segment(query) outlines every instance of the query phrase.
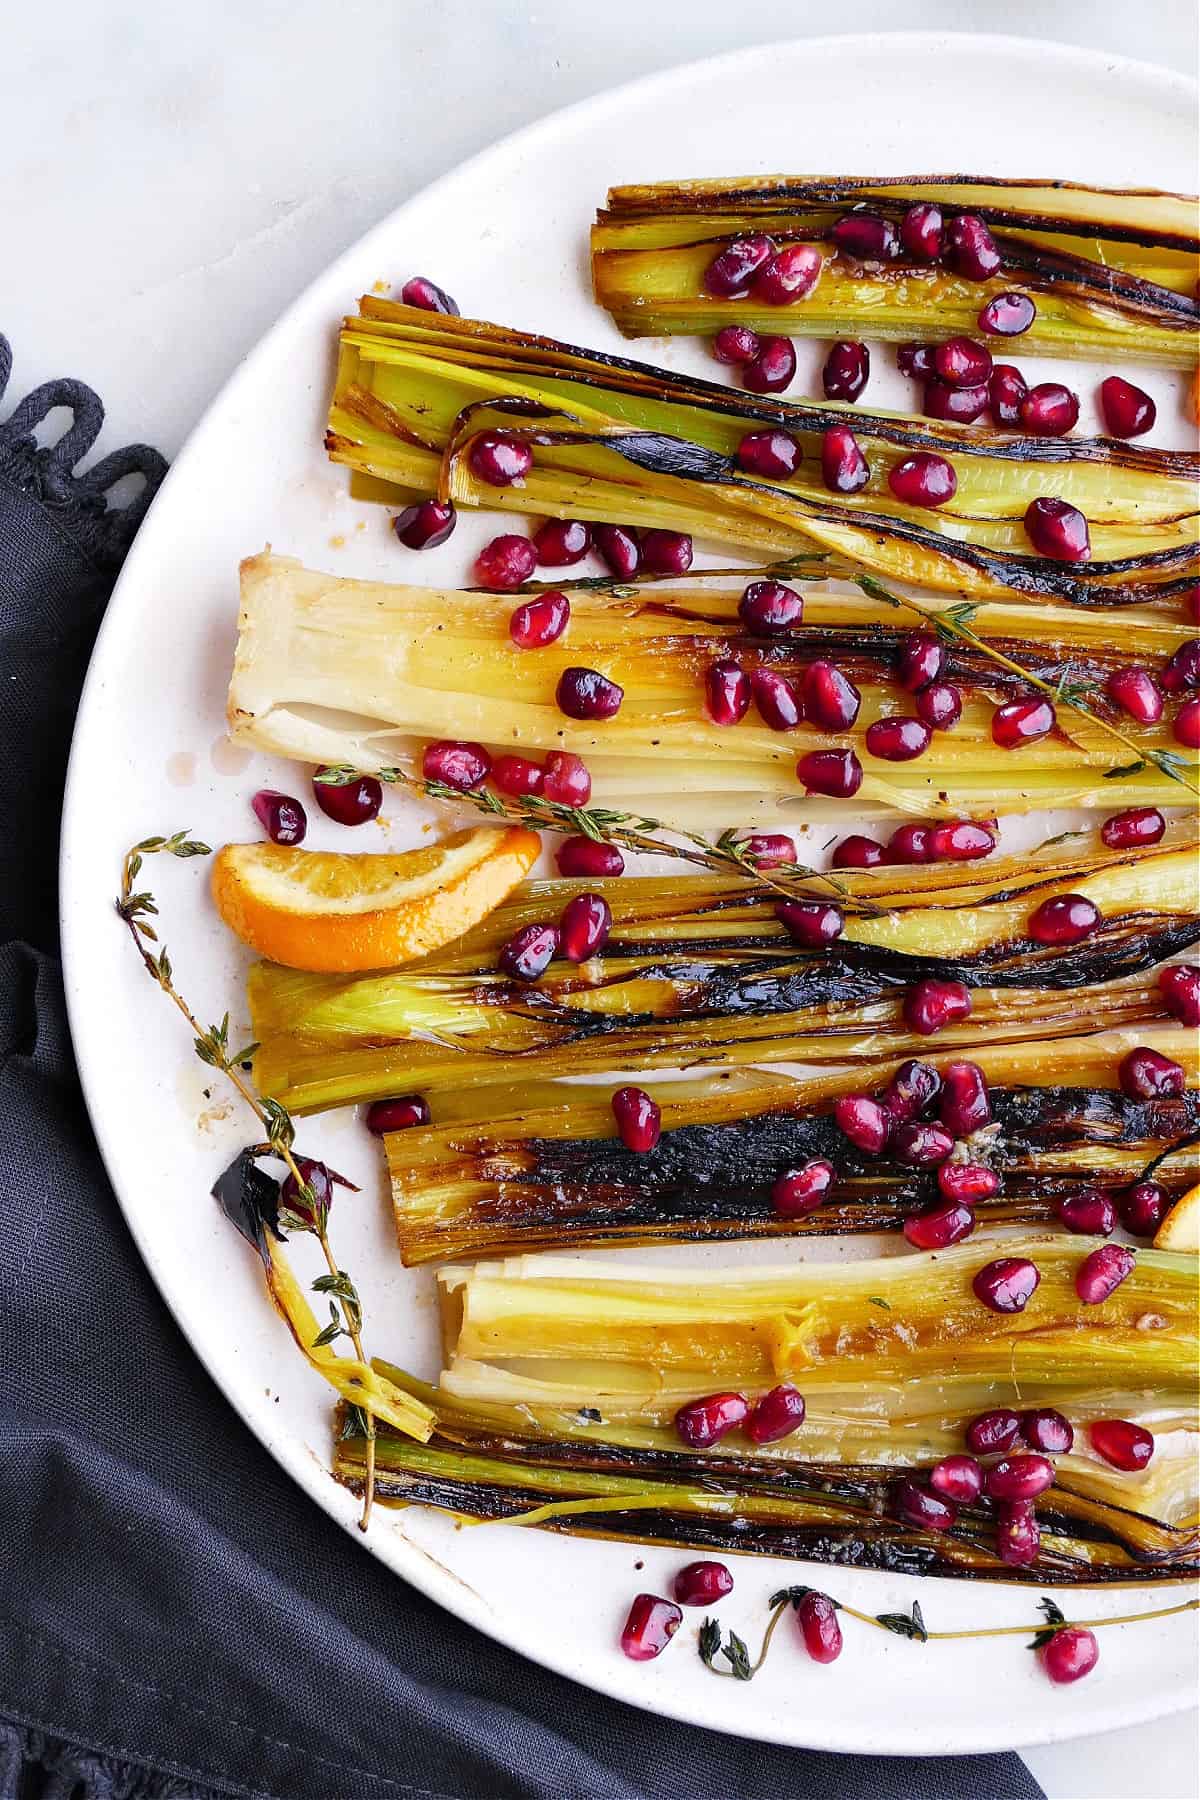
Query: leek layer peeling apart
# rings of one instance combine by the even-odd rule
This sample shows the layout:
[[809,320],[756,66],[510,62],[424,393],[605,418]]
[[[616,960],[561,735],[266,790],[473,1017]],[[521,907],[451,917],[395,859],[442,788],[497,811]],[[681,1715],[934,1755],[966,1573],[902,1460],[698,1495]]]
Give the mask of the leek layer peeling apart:
[[[978,313],[992,296],[1017,288],[1035,299],[1036,316],[1020,340],[1021,351],[1108,359],[1121,355],[1184,367],[1196,362],[1200,314],[1195,296],[1200,260],[1196,197],[1152,191],[1112,191],[1061,183],[946,176],[890,180],[826,177],[677,182],[613,188],[591,234],[594,295],[627,336],[714,332],[729,321],[764,331],[837,338],[934,339],[976,334]],[[936,203],[947,220],[966,210],[987,220],[1005,264],[987,283],[967,281],[946,267],[907,259],[865,266],[836,252],[828,233],[853,206],[896,221],[917,201]],[[765,305],[753,296],[722,301],[704,291],[703,272],[725,242],[748,233],[766,233],[778,246],[803,240],[819,244],[828,260],[811,295],[786,307]]]
[[[806,798],[794,774],[797,758],[808,750],[856,741],[866,774],[854,810],[958,817],[1071,805],[1108,810],[1136,804],[1178,805],[1188,790],[1153,764],[1142,762],[1083,715],[1062,705],[1054,733],[1017,751],[999,752],[989,736],[992,711],[1013,692],[1004,671],[955,646],[948,653],[949,675],[966,693],[962,720],[916,761],[890,764],[868,755],[861,734],[877,717],[911,710],[911,698],[890,677],[898,641],[917,620],[860,596],[809,594],[803,624],[782,638],[748,638],[736,612],[741,586],[579,592],[565,637],[534,655],[514,648],[507,632],[513,597],[401,587],[323,575],[266,553],[243,562],[238,644],[229,696],[230,730],[238,741],[310,762],[344,764],[363,771],[413,764],[413,739],[460,738],[535,755],[562,748],[583,756],[592,774],[594,803],[707,831],[814,816],[844,816],[844,803]],[[1099,683],[1128,656],[1134,630],[1140,658],[1168,657],[1190,634],[1188,627],[1152,610],[1090,612],[1008,603],[981,607],[972,628],[1044,675]],[[771,730],[752,713],[733,729],[712,724],[704,704],[704,672],[715,658],[732,653],[744,664],[794,673],[818,658],[832,656],[862,685],[863,703],[855,732],[829,735],[806,723],[790,733]],[[606,723],[571,721],[555,705],[555,688],[563,667],[595,666],[625,689],[621,711]],[[1167,724],[1145,729],[1122,720],[1142,751],[1178,750]]]
[[[768,557],[825,554],[835,574],[848,568],[976,598],[1029,597],[1086,605],[1179,598],[1197,570],[1197,458],[1189,454],[1139,449],[1108,439],[1032,438],[908,417],[750,396],[711,383],[479,322],[437,315],[365,296],[344,326],[326,444],[331,458],[388,485],[430,493],[438,484],[445,453],[454,450],[444,491],[459,504],[680,529]],[[1033,556],[1021,522],[1031,499],[1053,496],[1077,506],[1090,522],[1092,561],[1070,565]],[[535,465],[520,487],[496,488],[478,482],[461,452],[472,435],[486,429],[533,435]],[[902,505],[889,492],[887,472],[917,450],[943,454],[955,465],[956,499],[936,511]],[[772,485],[736,471],[734,454],[742,437],[765,426],[782,426],[800,442],[804,458],[792,479]],[[826,428],[849,418],[871,468],[870,482],[855,496],[834,498],[820,479],[820,440]]]
[[[867,1075],[860,1067],[800,1081],[781,1073],[737,1071],[648,1086],[662,1109],[663,1136],[652,1152],[630,1153],[615,1135],[609,1098],[612,1086],[532,1081],[435,1095],[433,1124],[385,1137],[398,1238],[405,1263],[565,1244],[577,1246],[687,1239],[708,1241],[803,1232],[823,1234],[893,1228],[938,1197],[932,1173],[856,1152],[832,1121],[836,1096],[885,1086],[898,1064],[886,1059]],[[1194,1031],[1137,1029],[972,1049],[990,1084],[993,1122],[971,1140],[971,1154],[991,1163],[1003,1177],[1002,1193],[979,1209],[989,1220],[1051,1219],[1061,1196],[1086,1184],[1115,1190],[1136,1179],[1150,1158],[1200,1131],[1200,1051]],[[1132,1102],[1117,1089],[1117,1064],[1137,1044],[1151,1045],[1184,1066],[1189,1086],[1180,1097]],[[770,1203],[770,1188],[779,1175],[817,1157],[833,1162],[838,1176],[824,1204],[801,1219],[781,1219]],[[1154,1177],[1173,1193],[1197,1179],[1195,1149],[1173,1150]],[[932,1049],[928,1038],[921,1058],[941,1067],[962,1053]]]
[[[430,1094],[513,1081],[519,1075],[540,1078],[678,1066],[869,1061],[923,1052],[928,1045],[904,1026],[903,988],[926,975],[963,980],[972,990],[972,1016],[938,1036],[943,1052],[1022,1038],[1054,1038],[1166,1019],[1153,965],[1200,940],[1195,913],[1197,829],[1179,824],[1161,846],[1117,855],[1092,840],[1071,839],[1031,859],[844,873],[846,927],[837,944],[815,951],[796,947],[776,915],[776,894],[753,882],[710,877],[530,882],[462,940],[404,970],[357,977],[308,974],[260,963],[248,977],[257,1082],[293,1112],[368,1101],[415,1089]],[[524,926],[557,916],[583,887],[602,890],[613,914],[613,931],[603,951],[582,967],[558,960],[534,987],[508,979],[497,967],[498,950]],[[1097,904],[1103,924],[1081,944],[1069,948],[1036,946],[1025,935],[1027,916],[1044,898],[1080,894]],[[798,883],[797,894],[827,892]]]

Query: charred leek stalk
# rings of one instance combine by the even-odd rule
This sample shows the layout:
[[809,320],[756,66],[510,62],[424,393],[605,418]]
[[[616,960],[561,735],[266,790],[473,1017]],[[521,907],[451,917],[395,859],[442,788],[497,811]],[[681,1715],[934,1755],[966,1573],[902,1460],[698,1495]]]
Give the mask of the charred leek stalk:
[[[323,575],[266,552],[243,563],[238,646],[229,697],[230,730],[237,740],[299,759],[369,771],[413,765],[413,739],[463,738],[532,755],[565,748],[586,759],[596,805],[642,813],[712,834],[758,822],[845,812],[842,803],[806,798],[796,778],[796,759],[810,750],[856,742],[865,771],[855,810],[965,816],[1073,805],[1108,810],[1131,804],[1178,805],[1187,790],[1152,758],[1177,753],[1168,723],[1146,728],[1122,720],[1131,749],[1085,714],[1063,704],[1053,733],[1017,752],[998,751],[989,732],[994,707],[1022,690],[1016,678],[968,643],[950,642],[946,675],[965,693],[962,719],[914,762],[885,762],[868,755],[862,734],[876,718],[911,710],[911,698],[892,679],[898,648],[918,616],[864,595],[809,593],[802,623],[784,637],[750,637],[736,612],[743,582],[575,591],[565,637],[533,656],[515,647],[508,636],[512,597],[393,586]],[[1141,659],[1168,658],[1189,635],[1188,627],[1148,608],[1086,612],[1055,604],[1034,608],[1008,602],[978,607],[971,629],[1106,717],[1105,678],[1127,658],[1134,631]],[[752,713],[734,728],[715,726],[706,712],[704,672],[723,656],[795,676],[816,659],[834,659],[862,689],[862,706],[853,732],[827,733],[807,723],[790,732],[770,729]],[[555,689],[564,667],[596,667],[625,690],[617,717],[600,723],[569,719],[556,706]]]
[[[885,1086],[897,1064],[885,1061],[866,1077],[860,1068],[799,1080],[780,1073],[735,1071],[654,1086],[664,1130],[655,1150],[630,1153],[615,1135],[609,1096],[619,1080],[597,1086],[535,1081],[436,1095],[431,1126],[387,1135],[385,1141],[399,1243],[406,1263],[565,1244],[576,1246],[688,1239],[710,1241],[804,1231],[821,1234],[887,1229],[935,1202],[938,1192],[931,1172],[856,1151],[831,1118],[836,1096]],[[981,1208],[990,1220],[1005,1222],[1051,1219],[1059,1198],[1085,1184],[1117,1189],[1136,1179],[1149,1160],[1200,1131],[1200,1052],[1194,1031],[1136,1030],[978,1048],[971,1052],[990,1084],[993,1122],[969,1141],[970,1159],[988,1161],[1004,1179],[1002,1193]],[[1183,1095],[1146,1102],[1128,1100],[1117,1088],[1117,1063],[1137,1043],[1151,1044],[1184,1066],[1190,1087]],[[824,1205],[801,1219],[782,1219],[771,1206],[770,1188],[783,1172],[817,1158],[831,1160],[838,1176]],[[1195,1151],[1172,1151],[1154,1177],[1173,1193],[1196,1181]],[[923,1058],[939,1067],[956,1057],[940,1050]]]
[[[825,177],[695,181],[612,188],[591,234],[594,294],[627,336],[713,332],[731,321],[765,331],[836,338],[937,339],[976,332],[979,311],[993,296],[1017,289],[1034,299],[1037,315],[1019,341],[1023,350],[1063,356],[1115,357],[1186,366],[1196,362],[1200,313],[1196,299],[1200,254],[1195,197],[1151,191],[1102,190],[1065,183],[947,176],[888,180]],[[985,283],[966,279],[946,267],[900,254],[893,260],[865,264],[837,251],[829,232],[855,207],[896,223],[917,202],[934,203],[947,221],[964,212],[984,218],[1003,258],[1003,266]],[[703,284],[706,267],[731,238],[764,233],[779,247],[802,241],[819,245],[826,259],[816,286],[805,298],[783,307],[756,301],[753,291],[741,299],[716,299]]]
[[[859,569],[920,586],[983,598],[1057,599],[1074,605],[1131,604],[1180,596],[1197,571],[1197,458],[1183,453],[1138,449],[1106,439],[1031,438],[853,409],[854,431],[870,463],[871,479],[857,496],[834,498],[819,475],[821,435],[848,416],[845,410],[735,393],[718,385],[483,323],[428,313],[364,296],[360,317],[345,322],[326,443],[331,458],[392,487],[441,492],[457,503],[680,529],[768,558],[824,553],[833,573]],[[1070,565],[1033,556],[1021,522],[1031,500],[1045,495],[1071,502],[1090,522],[1092,561]],[[937,511],[901,504],[889,491],[887,471],[915,450],[943,454],[957,471],[957,497]],[[475,433],[498,429],[532,443],[535,465],[521,486],[498,488],[477,481],[465,453]],[[737,471],[735,454],[742,437],[765,426],[782,426],[800,442],[804,458],[792,479],[772,485]]]
[[[777,916],[775,895],[754,882],[711,878],[629,878],[599,883],[613,914],[613,932],[601,954],[582,967],[556,961],[534,988],[505,977],[496,964],[500,948],[524,926],[559,916],[580,883],[531,882],[463,939],[408,969],[357,978],[308,974],[260,963],[248,977],[257,1082],[294,1112],[362,1102],[414,1089],[430,1094],[514,1081],[518,1074],[541,1078],[678,1066],[871,1061],[920,1052],[926,1045],[902,1020],[903,988],[926,975],[963,980],[972,990],[972,1015],[938,1037],[943,1050],[1028,1038],[1057,1038],[1166,1018],[1152,965],[1200,940],[1195,904],[1196,831],[1180,825],[1163,845],[1123,856],[1074,840],[1022,861],[843,873],[845,930],[836,945],[817,951],[796,947]],[[1029,912],[1044,899],[1067,892],[1092,898],[1103,916],[1100,930],[1071,949],[1036,946],[1023,934]],[[796,884],[796,895],[825,895],[814,881]]]

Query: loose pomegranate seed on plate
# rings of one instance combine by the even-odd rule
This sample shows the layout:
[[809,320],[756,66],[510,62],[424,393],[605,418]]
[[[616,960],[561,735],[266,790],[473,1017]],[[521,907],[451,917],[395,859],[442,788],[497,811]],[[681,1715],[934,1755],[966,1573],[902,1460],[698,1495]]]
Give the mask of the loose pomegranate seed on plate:
[[804,1423],[806,1409],[804,1398],[792,1384],[780,1384],[763,1395],[751,1410],[745,1426],[746,1435],[755,1445],[776,1442],[790,1435]]
[[971,1014],[971,1000],[969,991],[962,983],[928,978],[917,982],[904,995],[903,1016],[910,1029],[922,1035],[933,1035],[950,1025],[965,1020]]
[[628,1150],[641,1154],[651,1152],[659,1141],[661,1134],[661,1121],[660,1108],[646,1091],[636,1086],[625,1086],[612,1094],[611,1105],[621,1141]]
[[738,605],[739,616],[749,631],[759,635],[773,635],[786,632],[800,623],[803,613],[803,598],[796,590],[778,581],[765,579],[752,582],[744,589]]
[[1057,1684],[1068,1684],[1083,1678],[1093,1670],[1099,1661],[1099,1646],[1095,1635],[1089,1628],[1066,1626],[1055,1631],[1050,1639],[1040,1647],[1038,1654],[1048,1678]]
[[524,442],[503,434],[491,433],[480,433],[472,441],[466,458],[473,473],[488,485],[503,487],[522,483],[533,464],[532,450]]
[[1127,1097],[1138,1100],[1147,1100],[1177,1096],[1183,1093],[1186,1081],[1185,1071],[1181,1065],[1151,1048],[1142,1046],[1134,1048],[1125,1055],[1118,1066],[1118,1079],[1121,1090]]
[[1042,902],[1029,917],[1027,928],[1029,935],[1034,941],[1046,945],[1070,945],[1084,940],[1100,926],[1102,919],[1099,910],[1091,900],[1081,895],[1070,894],[1052,897]]
[[1041,699],[1028,699],[1008,702],[998,707],[991,717],[991,734],[994,742],[1001,748],[1014,749],[1041,739],[1054,729],[1056,722],[1055,709],[1049,701]]
[[799,697],[793,684],[785,677],[772,670],[760,668],[751,673],[751,688],[755,705],[764,723],[773,730],[782,731],[794,729],[801,721],[803,714]]
[[632,1660],[649,1661],[661,1654],[680,1626],[683,1616],[679,1606],[664,1598],[642,1592],[634,1598],[620,1637],[620,1645],[624,1654]]
[[628,580],[637,573],[641,565],[641,549],[634,534],[624,527],[611,524],[600,524],[593,527],[593,546],[612,574],[619,579]]
[[925,384],[922,400],[922,411],[927,417],[967,424],[976,422],[988,408],[990,401],[989,388],[985,385],[969,387],[955,387],[935,378]]
[[996,1549],[1000,1560],[1011,1566],[1026,1566],[1036,1561],[1040,1548],[1040,1529],[1031,1502],[999,1502],[997,1506]]
[[730,659],[721,659],[710,665],[705,676],[706,708],[714,724],[727,727],[737,724],[745,715],[749,708],[752,694],[750,678],[738,664]]
[[[911,1216],[905,1219],[902,1228],[905,1239],[917,1249],[929,1251],[943,1249],[968,1238],[975,1228],[975,1216],[970,1206],[956,1201],[951,1201],[924,1214]],[[900,1129],[934,1130],[934,1127],[911,1126]]]
[[845,426],[832,426],[823,433],[821,453],[822,478],[825,486],[829,491],[841,494],[850,494],[860,491],[868,482],[870,473],[867,461],[852,430]]
[[307,816],[301,801],[276,790],[264,789],[255,793],[252,800],[252,808],[270,840],[278,845],[295,846],[303,842],[307,829]]
[[907,210],[900,222],[900,238],[904,248],[912,257],[925,262],[935,262],[940,256],[943,246],[943,217],[939,208],[931,203],[916,203]]
[[752,360],[758,355],[761,346],[758,334],[747,326],[729,325],[718,331],[713,340],[713,353],[716,359],[726,365],[736,366]]
[[1100,386],[1100,403],[1106,429],[1111,435],[1121,439],[1128,439],[1142,435],[1152,429],[1156,421],[1157,411],[1155,403],[1151,396],[1120,376],[1114,375],[1105,379]]
[[786,305],[807,297],[816,287],[824,267],[824,258],[819,248],[813,244],[799,243],[782,247],[762,266],[753,280],[753,293],[755,298],[769,305]]
[[915,692],[941,676],[945,668],[946,654],[944,647],[933,633],[915,632],[906,637],[899,646],[897,665],[897,676],[902,687],[911,692]]
[[835,664],[819,658],[807,667],[803,680],[804,713],[808,721],[829,732],[848,730],[856,722],[861,704],[860,691]]
[[839,1130],[859,1149],[869,1154],[876,1154],[883,1149],[889,1133],[890,1121],[882,1106],[867,1094],[852,1094],[837,1097],[834,1104],[834,1118]]
[[833,344],[823,366],[822,375],[823,390],[826,398],[851,401],[856,400],[866,387],[870,372],[870,357],[867,345],[854,341],[840,341]]
[[836,940],[844,930],[844,917],[840,909],[831,903],[817,902],[780,901],[775,908],[776,915],[794,941],[806,947],[821,948]]
[[401,290],[401,299],[404,304],[425,310],[459,317],[460,310],[454,299],[442,288],[424,276],[415,276],[406,281]]
[[747,837],[744,842],[744,852],[758,868],[771,868],[794,864],[798,861],[795,843],[791,838],[783,834],[771,833],[756,833]]
[[927,1121],[905,1120],[894,1125],[890,1135],[889,1146],[892,1156],[901,1163],[910,1166],[930,1165],[946,1161],[953,1151],[954,1141],[950,1134],[939,1125]]
[[754,235],[732,240],[707,266],[702,283],[708,293],[721,298],[743,297],[749,290],[753,278],[774,253],[775,247],[771,239],[763,235]]
[[991,1122],[992,1112],[986,1076],[977,1063],[964,1060],[950,1063],[941,1071],[942,1087],[939,1103],[939,1115],[942,1123],[954,1137],[967,1137]]
[[794,346],[789,338],[776,336],[763,339],[758,356],[742,366],[742,384],[749,391],[760,393],[780,392],[789,386],[796,374],[796,358]]
[[750,1411],[747,1401],[740,1393],[727,1392],[713,1394],[685,1403],[674,1414],[675,1429],[684,1443],[693,1449],[705,1449],[745,1423]]
[[1022,1440],[1033,1449],[1048,1454],[1064,1454],[1070,1451],[1074,1442],[1074,1430],[1062,1413],[1052,1408],[1041,1408],[1024,1410],[1019,1417],[1020,1433]]
[[933,509],[944,504],[953,498],[957,490],[957,480],[953,466],[943,457],[929,452],[914,452],[892,467],[888,473],[888,485],[893,495],[904,504]]
[[545,521],[534,533],[532,539],[538,564],[544,566],[572,566],[584,558],[591,546],[592,535],[590,527],[582,521],[566,519],[552,520]]
[[570,878],[594,879],[620,876],[624,871],[625,863],[621,851],[613,844],[599,843],[587,836],[580,835],[566,838],[556,851],[556,863],[561,875]]
[[1036,305],[1026,293],[1014,291],[996,295],[984,305],[978,316],[978,327],[987,334],[1007,337],[1021,335],[1030,328],[1036,316]]
[[991,353],[986,347],[962,336],[957,336],[936,347],[933,358],[935,372],[942,381],[952,387],[976,387],[987,382],[993,365]]
[[769,429],[749,434],[740,441],[735,457],[741,470],[767,480],[787,478],[793,474],[801,461],[801,449],[796,439],[780,429]]
[[1145,669],[1129,666],[1116,671],[1107,680],[1104,691],[1127,714],[1141,724],[1152,725],[1161,719],[1164,707],[1163,698],[1152,676]]
[[576,964],[583,963],[604,948],[612,929],[612,913],[607,901],[599,894],[583,893],[572,898],[564,909],[559,922],[560,950],[565,959]]
[[1154,1454],[1155,1442],[1152,1432],[1135,1423],[1117,1419],[1094,1421],[1087,1430],[1093,1450],[1112,1466],[1127,1472],[1134,1472],[1146,1467]]
[[672,1584],[674,1599],[682,1606],[713,1606],[732,1591],[734,1586],[733,1576],[725,1564],[715,1560],[702,1560],[687,1564],[676,1573]]
[[582,759],[573,753],[556,751],[548,754],[544,767],[543,793],[546,799],[559,804],[575,807],[586,807],[591,795],[591,777]]
[[514,796],[528,796],[541,794],[544,783],[544,772],[540,764],[533,760],[517,754],[505,754],[496,758],[491,771],[491,779],[494,786],[502,792]]
[[1110,1236],[1116,1223],[1115,1209],[1110,1198],[1098,1189],[1083,1189],[1076,1193],[1065,1196],[1058,1203],[1058,1213],[1060,1220],[1069,1231],[1082,1235]]
[[983,1470],[976,1458],[963,1454],[954,1454],[939,1461],[930,1471],[930,1484],[936,1492],[958,1504],[971,1504],[981,1496],[983,1484]]
[[992,1197],[1000,1191],[1000,1177],[992,1170],[983,1165],[956,1161],[947,1161],[938,1167],[937,1176],[938,1186],[945,1198],[969,1205]]
[[1003,1257],[989,1262],[976,1273],[972,1285],[976,1297],[991,1310],[1005,1314],[1023,1311],[1040,1281],[1040,1272],[1034,1263],[1025,1258]]
[[429,1105],[422,1095],[405,1095],[373,1102],[368,1108],[365,1117],[366,1129],[374,1135],[428,1125],[431,1117]]
[[502,971],[514,979],[529,983],[537,981],[557,955],[559,946],[559,931],[553,924],[532,923],[521,928],[504,946],[500,953],[499,964]]
[[1125,1192],[1119,1199],[1119,1215],[1123,1229],[1131,1235],[1139,1237],[1153,1237],[1169,1211],[1170,1203],[1163,1189],[1154,1182],[1140,1182]]
[[877,841],[861,834],[851,834],[838,843],[831,858],[832,867],[836,869],[853,868],[872,868],[880,866],[885,860],[884,846]]
[[989,856],[996,848],[997,837],[987,827],[967,819],[933,826],[930,843],[933,860],[973,860]]
[[491,759],[485,748],[477,743],[448,740],[438,740],[427,745],[423,753],[422,770],[425,779],[436,781],[465,793],[482,785],[491,770]]
[[898,827],[888,840],[886,859],[889,863],[907,865],[924,863],[932,860],[932,827],[917,823],[910,823]]
[[905,716],[893,716],[876,720],[867,727],[864,739],[867,752],[878,759],[896,762],[914,760],[926,752],[932,740],[931,729],[918,718]]
[[1020,423],[1022,405],[1028,392],[1028,386],[1021,372],[1013,365],[995,364],[989,383],[989,403],[994,422],[999,425],[1015,426]]
[[1172,729],[1176,741],[1188,748],[1200,748],[1200,697],[1194,697],[1185,702],[1176,715]]
[[510,617],[509,626],[510,639],[519,648],[532,649],[545,647],[559,639],[567,627],[570,617],[570,603],[566,595],[558,591],[544,593],[516,607]]
[[485,545],[476,558],[474,572],[480,585],[490,591],[503,591],[515,589],[532,576],[536,568],[536,555],[531,540],[512,534],[502,534]]
[[556,687],[556,704],[565,716],[581,721],[608,720],[618,713],[624,697],[624,689],[598,671],[585,667],[573,666],[563,670]]
[[381,810],[383,797],[382,785],[374,776],[364,775],[340,784],[323,781],[321,777],[325,770],[320,768],[313,773],[313,793],[319,807],[329,817],[339,824],[352,827],[368,822],[376,817]]
[[814,1210],[824,1201],[837,1176],[832,1163],[817,1158],[798,1169],[786,1171],[774,1182],[771,1191],[771,1200],[775,1211],[782,1217],[801,1217]]
[[897,367],[900,373],[914,379],[927,380],[934,375],[933,346],[921,343],[913,343],[897,346]]
[[1006,1408],[997,1408],[979,1415],[968,1424],[965,1434],[969,1448],[979,1456],[1006,1451],[1016,1443],[1019,1434],[1020,1422],[1016,1412]]
[[1021,423],[1026,430],[1041,436],[1061,436],[1070,431],[1077,422],[1079,414],[1079,399],[1071,390],[1056,382],[1043,382],[1029,389],[1022,402],[1020,415]]
[[1187,1027],[1200,1026],[1200,965],[1188,964],[1173,964],[1160,971],[1158,985],[1167,1011]]
[[1099,831],[1105,846],[1118,849],[1155,844],[1165,835],[1166,821],[1162,813],[1155,807],[1129,809],[1111,816],[1103,822]]
[[690,569],[693,558],[693,545],[691,536],[681,532],[657,528],[646,532],[641,541],[642,565],[650,572],[663,575],[683,575]]
[[985,1488],[990,1498],[1007,1502],[1032,1501],[1054,1484],[1055,1474],[1053,1465],[1041,1455],[1017,1455],[1003,1457],[986,1471]]
[[827,1595],[810,1589],[802,1597],[796,1609],[798,1627],[803,1645],[811,1659],[820,1664],[830,1664],[840,1656],[843,1646],[843,1641],[835,1604]]
[[930,1531],[941,1531],[951,1529],[957,1521],[957,1507],[952,1500],[923,1486],[914,1477],[905,1477],[895,1487],[893,1501],[895,1513],[902,1522]]
[[1069,562],[1086,561],[1090,555],[1090,535],[1086,518],[1078,509],[1061,500],[1050,497],[1038,497],[1031,502],[1024,515],[1024,528],[1031,543],[1039,554],[1053,560]]
[[1105,1244],[1085,1257],[1075,1274],[1075,1292],[1084,1305],[1099,1305],[1109,1298],[1133,1270],[1136,1260],[1135,1253],[1124,1245]]
[[414,550],[437,547],[448,539],[456,528],[457,514],[453,503],[427,499],[405,509],[393,518],[392,527],[399,542]]
[[982,282],[994,275],[1001,266],[1003,260],[990,231],[984,221],[975,214],[962,214],[950,219],[945,233],[948,259],[952,268],[967,279]]
[[882,1096],[882,1103],[890,1118],[897,1122],[915,1118],[929,1109],[936,1100],[941,1090],[941,1076],[933,1066],[915,1059],[908,1059],[900,1065]]
[[888,219],[866,211],[855,211],[845,215],[835,223],[830,232],[831,240],[839,251],[859,261],[886,261],[896,257],[899,248],[895,228]]

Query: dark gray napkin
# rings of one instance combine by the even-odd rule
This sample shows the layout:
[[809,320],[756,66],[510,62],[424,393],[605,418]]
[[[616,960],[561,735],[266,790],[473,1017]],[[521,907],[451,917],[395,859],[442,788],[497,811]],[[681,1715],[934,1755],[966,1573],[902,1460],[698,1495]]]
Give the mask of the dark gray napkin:
[[[65,1022],[56,952],[55,868],[59,802],[68,738],[88,653],[117,565],[164,469],[155,451],[131,447],[74,476],[103,419],[98,398],[79,383],[56,382],[30,395],[0,426],[0,1213],[0,1789],[3,1800],[148,1800],[163,1796],[264,1795],[296,1800],[439,1800],[773,1800],[810,1794],[847,1800],[1037,1800],[1040,1790],[1015,1756],[914,1761],[786,1751],[679,1725],[593,1695],[520,1659],[462,1625],[384,1570],[289,1483],[216,1391],[171,1322],[132,1245],[101,1167],[81,1101]],[[53,450],[37,449],[30,433],[55,406],[70,406],[76,422]],[[124,510],[105,510],[104,489],[135,470],[147,477],[143,494]],[[797,1666],[797,1706],[819,1705],[816,1682]],[[0,396],[9,375],[9,347],[0,337]]]

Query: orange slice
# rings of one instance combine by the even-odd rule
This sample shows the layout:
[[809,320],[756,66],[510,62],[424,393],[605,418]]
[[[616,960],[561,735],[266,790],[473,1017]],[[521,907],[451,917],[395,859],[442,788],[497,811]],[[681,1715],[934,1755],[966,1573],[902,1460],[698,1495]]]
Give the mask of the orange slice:
[[1180,1196],[1160,1226],[1153,1240],[1153,1248],[1180,1252],[1200,1252],[1200,1183]]
[[480,828],[461,832],[435,844],[397,854],[344,854],[307,851],[265,843],[225,845],[214,860],[212,891],[221,918],[244,943],[274,962],[306,971],[347,972],[388,968],[420,957],[459,937],[490,913],[528,873],[540,851],[540,837],[525,828]]

